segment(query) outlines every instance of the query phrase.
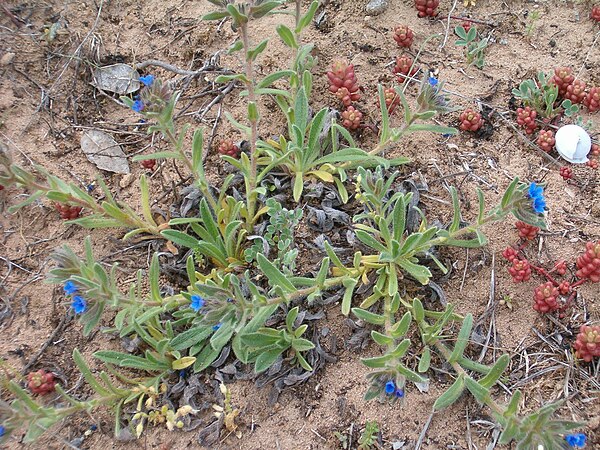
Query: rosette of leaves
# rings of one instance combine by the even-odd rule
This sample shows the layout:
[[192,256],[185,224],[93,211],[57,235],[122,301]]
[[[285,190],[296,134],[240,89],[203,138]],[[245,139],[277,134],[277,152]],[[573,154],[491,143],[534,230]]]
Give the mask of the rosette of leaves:
[[294,360],[307,369],[308,365],[299,352],[312,349],[312,344],[300,337],[306,330],[306,325],[293,326],[298,313],[297,309],[291,309],[286,318],[286,330],[273,330],[262,328],[266,320],[273,314],[280,304],[288,304],[296,299],[307,298],[315,298],[328,289],[342,284],[342,278],[327,279],[329,259],[325,258],[316,278],[287,277],[260,252],[257,256],[257,262],[270,287],[268,292],[258,286],[251,280],[248,271],[241,277],[228,273],[222,278],[216,277],[203,282],[194,281],[189,293],[182,294],[187,298],[194,293],[204,296],[205,303],[198,314],[189,309],[178,311],[173,314],[177,319],[176,324],[185,324],[186,329],[170,342],[171,347],[179,351],[187,351],[189,356],[196,356],[196,361],[193,367],[194,372],[202,370],[212,363],[219,355],[224,346],[230,343],[236,357],[245,364],[254,363],[257,371],[262,371],[269,367],[280,354],[288,350],[294,352]]
[[173,219],[169,222],[169,226],[188,225],[197,237],[192,236],[186,232],[173,229],[162,230],[161,235],[178,245],[192,249],[196,254],[201,256],[219,269],[231,270],[245,265],[243,253],[247,234],[246,230],[242,228],[241,211],[244,206],[243,202],[237,202],[231,197],[227,197],[222,203],[222,208],[218,210],[216,219],[211,211],[206,200],[202,199],[199,207],[200,217],[194,218],[181,218]]
[[[370,154],[354,145],[354,141],[346,130],[337,124],[330,124],[329,131],[325,128],[327,124],[328,108],[323,108],[311,118],[306,87],[302,86],[298,91],[293,109],[281,103],[281,97],[278,101],[288,120],[288,138],[281,136],[278,142],[273,140],[260,141],[256,144],[260,150],[269,156],[276,166],[285,170],[293,179],[293,197],[295,201],[299,201],[302,195],[305,177],[313,177],[329,183],[335,183],[342,199],[347,202],[348,194],[343,182],[347,179],[346,169],[361,165],[366,166],[398,164],[407,162],[405,158],[390,161]],[[338,148],[338,135],[342,135],[350,143],[350,147]]]
[[[417,207],[413,206],[422,218],[418,231],[406,234],[407,210],[412,200],[412,193],[396,193],[384,204],[381,189],[377,195],[372,194],[361,198],[369,209],[383,213],[357,216],[364,222],[355,224],[356,237],[368,250],[368,254],[356,253],[354,259],[354,268],[345,267],[335,255],[330,246],[326,246],[328,254],[335,266],[334,274],[352,273],[355,278],[354,286],[346,286],[350,292],[361,279],[366,285],[372,272],[376,273],[376,280],[372,294],[362,302],[361,308],[368,308],[385,296],[393,297],[398,291],[399,281],[407,274],[425,286],[432,276],[430,269],[421,262],[420,258],[430,258],[444,274],[448,271],[432,252],[435,246],[449,246],[475,248],[485,245],[487,240],[481,229],[487,223],[501,220],[511,213],[524,222],[545,229],[544,218],[533,211],[531,200],[527,195],[527,186],[515,178],[506,191],[499,205],[486,213],[483,192],[478,189],[479,208],[476,220],[471,225],[463,226],[457,191],[452,187],[450,191],[453,203],[453,219],[447,228],[429,225],[425,216]],[[369,184],[369,176],[359,177],[358,183],[361,191],[373,191]],[[344,296],[342,303],[342,312],[346,315],[350,312],[352,293]]]

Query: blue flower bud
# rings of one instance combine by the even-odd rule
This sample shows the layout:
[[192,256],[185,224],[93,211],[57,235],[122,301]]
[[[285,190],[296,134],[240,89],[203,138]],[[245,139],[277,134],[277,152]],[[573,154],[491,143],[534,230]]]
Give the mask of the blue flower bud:
[[396,387],[394,381],[390,380],[385,385],[385,393],[388,395],[390,395],[394,393],[396,389]]
[[191,298],[190,308],[197,312],[204,306],[205,302],[205,301],[201,296],[197,295],[192,295]]
[[68,280],[64,285],[63,289],[66,295],[71,295],[75,293],[78,289],[74,282],[70,280]]
[[143,83],[146,86],[150,86],[153,84],[154,80],[154,76],[150,74],[145,76],[139,77],[139,81]]
[[72,308],[76,314],[81,314],[86,311],[87,307],[87,303],[83,297],[79,296],[74,296],[71,305]]
[[581,433],[578,433],[574,434],[570,434],[565,436],[565,440],[570,447],[577,448],[582,448],[585,446],[586,442],[586,438],[585,434]]

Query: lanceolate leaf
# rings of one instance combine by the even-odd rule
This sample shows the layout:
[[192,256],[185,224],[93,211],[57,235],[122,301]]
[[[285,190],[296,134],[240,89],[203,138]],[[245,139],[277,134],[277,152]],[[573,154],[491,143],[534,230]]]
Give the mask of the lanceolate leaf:
[[170,344],[173,349],[179,351],[184,350],[204,340],[210,336],[213,332],[212,327],[192,326],[193,327],[179,334],[172,339]]
[[453,404],[462,394],[465,388],[464,375],[461,374],[455,381],[448,390],[447,390],[435,401],[434,406],[434,410],[437,411],[441,410]]
[[490,394],[489,390],[470,377],[465,377],[465,385],[471,393],[480,403],[485,404],[490,400]]
[[284,292],[291,293],[295,292],[296,288],[280,270],[276,267],[263,255],[260,252],[257,256],[257,261],[261,269],[269,281],[271,286],[281,288]]
[[473,324],[473,318],[472,314],[467,314],[463,320],[463,324],[460,331],[453,351],[448,361],[451,363],[457,361],[463,354],[468,342]]
[[157,363],[153,362],[147,358],[143,358],[138,356],[132,355],[125,353],[113,351],[101,351],[94,353],[94,356],[104,362],[110,363],[121,367],[125,367],[150,371],[164,371],[170,369],[170,365],[163,363]]
[[360,319],[372,324],[379,325],[383,325],[385,322],[385,317],[381,315],[376,314],[360,308],[352,308],[352,312]]
[[489,373],[478,382],[482,385],[487,388],[491,388],[498,380],[510,362],[510,358],[507,354],[503,354],[496,362],[493,366]]
[[430,347],[426,346],[421,356],[418,367],[418,371],[421,373],[425,373],[429,369],[431,358],[431,354]]

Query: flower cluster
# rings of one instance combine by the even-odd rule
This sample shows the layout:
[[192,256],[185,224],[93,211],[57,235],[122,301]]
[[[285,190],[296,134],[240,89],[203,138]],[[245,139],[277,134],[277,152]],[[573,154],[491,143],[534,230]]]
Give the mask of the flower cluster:
[[559,169],[559,173],[562,178],[566,181],[567,181],[573,178],[573,169],[567,166],[564,166]]
[[575,78],[570,67],[559,67],[554,69],[554,74],[551,79],[550,82],[558,87],[559,95],[564,96],[567,90],[567,88],[575,79]]
[[418,68],[414,67],[413,60],[410,56],[403,54],[397,58],[393,69],[393,73],[397,76],[399,81],[402,82],[406,81],[407,78],[413,77],[418,73]]
[[159,80],[155,80],[154,76],[148,75],[140,78],[140,80],[144,85],[138,95],[134,97],[134,101],[131,105],[132,110],[136,112],[145,114],[150,113],[160,113],[172,99],[172,93],[168,84],[164,84]]
[[235,158],[239,157],[241,151],[238,145],[235,144],[232,139],[225,139],[219,144],[218,149],[218,153],[222,155],[226,155]]
[[538,137],[536,142],[539,147],[546,152],[549,152],[554,149],[555,144],[555,140],[554,133],[550,130],[543,130],[539,132]]
[[415,8],[417,9],[419,17],[435,17],[438,13],[437,9],[441,0],[415,0]]
[[205,305],[205,301],[201,296],[197,295],[192,295],[191,298],[190,308],[197,312]]
[[389,114],[392,114],[395,110],[400,104],[401,100],[397,93],[393,87],[388,87],[384,89],[384,96],[387,109]]
[[538,114],[537,111],[528,106],[526,108],[517,108],[517,123],[525,129],[526,134],[533,134],[537,127],[536,119]]
[[535,183],[531,183],[528,190],[528,196],[532,201],[533,210],[539,214],[544,214],[546,207],[546,202],[543,193],[543,187],[538,185]]
[[483,123],[483,119],[480,113],[476,112],[472,108],[468,108],[461,113],[459,118],[460,122],[460,129],[464,131],[477,131],[482,127]]
[[82,296],[78,295],[74,295],[78,290],[78,289],[74,282],[69,280],[65,283],[63,288],[65,295],[72,295],[71,307],[76,314],[81,314],[85,312],[87,308],[87,302]]
[[362,118],[362,113],[352,105],[360,99],[360,88],[355,73],[353,64],[341,60],[333,63],[331,70],[326,73],[330,84],[329,89],[342,103],[346,109],[342,112],[343,126],[351,130],[358,129]]
[[585,434],[581,433],[578,433],[574,434],[570,434],[565,436],[565,440],[570,447],[577,448],[582,448],[585,446],[586,442],[586,438]]
[[567,88],[565,93],[564,98],[571,101],[574,104],[578,104],[583,102],[586,96],[586,83],[581,80],[575,79]]
[[78,218],[82,210],[82,207],[73,205],[63,204],[56,202],[54,204],[55,209],[59,212],[61,219],[68,220],[72,220]]
[[531,266],[527,259],[520,260],[515,257],[512,261],[512,266],[508,270],[514,282],[524,282],[528,281],[531,277]]
[[582,104],[592,113],[600,110],[600,87],[593,86],[586,90],[587,86],[585,82],[574,77],[571,67],[559,67],[554,69],[554,74],[549,82],[557,87],[559,95],[573,104]]
[[141,167],[148,170],[152,171],[155,169],[156,165],[157,164],[156,159],[149,159],[145,160],[142,160],[141,163]]
[[411,48],[414,38],[414,33],[408,26],[404,25],[403,26],[399,26],[395,28],[393,37],[399,47],[407,48]]
[[403,398],[404,396],[404,391],[400,386],[396,386],[395,382],[392,380],[390,380],[386,382],[385,387],[385,392],[387,396],[395,395],[396,398]]
[[362,112],[356,109],[352,106],[350,106],[344,111],[343,111],[341,115],[342,119],[342,123],[344,127],[350,130],[355,130],[359,128],[363,116]]

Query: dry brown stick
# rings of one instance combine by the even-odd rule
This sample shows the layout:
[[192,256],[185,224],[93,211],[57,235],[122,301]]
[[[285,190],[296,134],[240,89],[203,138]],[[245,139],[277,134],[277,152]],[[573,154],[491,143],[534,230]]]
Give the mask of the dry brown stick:
[[164,62],[163,61],[151,59],[135,64],[135,69],[143,69],[150,66],[155,66],[174,73],[185,76],[197,77],[203,73],[208,72],[233,73],[231,70],[213,66],[213,58],[210,58],[199,70],[186,70]]
[[0,5],[2,9],[9,18],[17,27],[18,28],[20,28],[22,24],[26,23],[21,21],[10,11],[10,10],[3,0],[0,0]]
[[532,148],[549,162],[553,164],[558,167],[563,165],[556,159],[551,156],[536,145],[529,139],[519,130],[509,120],[505,118],[503,114],[499,113],[497,115],[507,124],[511,127],[515,134],[530,147]]
[[[495,253],[492,253],[492,267],[490,279],[490,293],[487,306],[485,315],[490,311],[490,320],[486,341],[483,346],[479,357],[477,362],[482,362],[487,352],[491,338],[493,333],[495,338],[495,307],[494,303],[495,293]],[[497,348],[494,344],[493,349]]]
[[447,18],[447,23],[445,27],[445,33],[444,38],[442,42],[438,47],[439,50],[442,50],[445,46],[447,42],[450,28],[450,20],[458,2],[458,0],[454,0],[452,7],[449,12]]
[[417,442],[415,446],[414,450],[419,450],[423,442],[433,417],[436,411],[432,411],[423,428],[423,429],[420,434]]

